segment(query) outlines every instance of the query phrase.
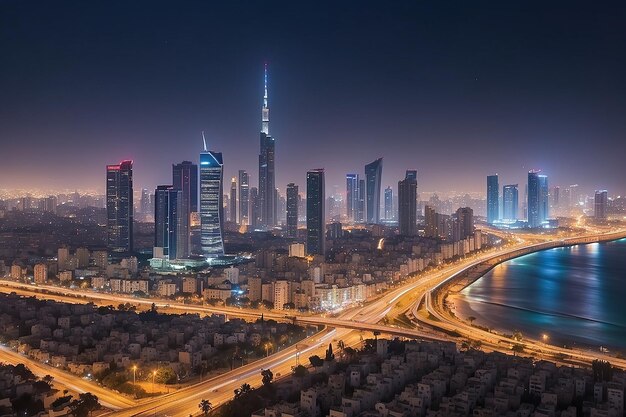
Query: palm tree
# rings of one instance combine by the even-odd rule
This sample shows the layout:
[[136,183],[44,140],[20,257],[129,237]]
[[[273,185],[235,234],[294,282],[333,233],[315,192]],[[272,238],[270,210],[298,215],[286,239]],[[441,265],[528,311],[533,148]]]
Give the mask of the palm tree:
[[242,397],[250,392],[251,392],[251,387],[249,384],[245,383],[243,383],[240,388],[238,388],[234,390],[235,398],[237,399]]
[[343,358],[344,354],[345,346],[345,344],[343,340],[339,340],[337,343],[337,345],[340,350],[342,358]]
[[207,417],[212,408],[213,408],[212,405],[209,400],[204,399],[203,398],[199,404],[199,407],[204,414],[205,417]]

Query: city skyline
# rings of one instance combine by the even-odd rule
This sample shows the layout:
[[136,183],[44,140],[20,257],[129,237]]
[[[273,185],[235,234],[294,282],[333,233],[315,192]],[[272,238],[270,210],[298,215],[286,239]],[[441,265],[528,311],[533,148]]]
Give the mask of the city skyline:
[[[250,171],[252,184],[257,184],[258,111],[263,98],[263,62],[270,64],[272,133],[276,141],[276,184],[282,191],[290,181],[304,188],[307,170],[324,165],[329,188],[342,184],[347,172],[359,172],[364,164],[382,156],[386,161],[382,188],[395,185],[407,168],[420,170],[420,189],[482,192],[482,176],[497,171],[507,183],[523,183],[523,172],[537,168],[549,173],[553,185],[580,184],[585,190],[608,189],[623,195],[625,174],[619,156],[626,151],[623,139],[624,77],[626,62],[615,50],[626,36],[624,28],[617,24],[623,9],[608,17],[604,10],[570,6],[565,17],[558,17],[562,10],[548,7],[514,17],[515,5],[473,9],[463,7],[454,13],[442,6],[394,6],[377,10],[384,23],[397,18],[406,24],[398,29],[371,25],[375,17],[366,12],[348,11],[354,20],[346,34],[340,29],[347,11],[336,5],[336,13],[322,16],[316,10],[293,10],[287,5],[245,9],[241,21],[227,29],[217,21],[215,31],[243,30],[241,42],[222,35],[223,44],[217,44],[194,14],[208,13],[213,18],[240,10],[235,6],[222,6],[211,14],[200,5],[197,10],[180,10],[171,17],[165,7],[157,5],[149,10],[145,19],[161,23],[189,21],[189,33],[183,36],[168,28],[156,33],[136,23],[140,9],[125,10],[127,19],[111,16],[119,5],[101,12],[119,25],[120,33],[106,37],[105,23],[90,10],[78,8],[74,13],[84,13],[86,23],[67,33],[60,30],[44,9],[26,12],[19,6],[4,6],[2,26],[16,34],[15,44],[2,40],[9,64],[2,68],[6,105],[0,111],[6,123],[0,127],[4,155],[11,155],[0,168],[3,188],[104,189],[100,168],[110,160],[134,159],[137,189],[169,183],[169,172],[160,168],[180,160],[193,160],[200,131],[205,130],[211,143],[228,156],[224,174],[229,179],[242,170]],[[293,41],[285,41],[277,30],[271,30],[256,39],[246,25],[257,13],[273,22],[285,22],[295,27]],[[58,57],[49,55],[53,46],[69,37],[89,40],[89,53],[84,63],[66,67],[64,58],[75,52],[85,52],[87,44],[67,42]],[[459,17],[464,14],[479,20],[495,21],[498,37],[480,32]],[[441,19],[437,42],[421,18],[411,26],[403,15]],[[344,42],[363,37],[343,58],[326,46]],[[147,42],[140,59],[119,60],[119,54],[132,55],[140,42]],[[28,22],[37,32],[31,37],[25,37],[15,22]],[[24,71],[24,66],[36,58],[46,71]],[[323,48],[319,43],[318,25],[329,29]],[[507,29],[507,23],[529,39],[530,47],[524,47],[517,32]],[[482,152],[461,151],[469,143],[481,144]],[[585,38],[565,34],[581,25]],[[135,43],[123,45],[124,34],[136,37]],[[515,56],[503,49],[507,41],[516,48]],[[67,10],[62,7],[48,11],[54,16]],[[530,23],[537,26],[537,33],[524,28]],[[327,146],[332,152],[315,152],[320,146]],[[542,33],[554,40],[544,46]],[[28,169],[16,161],[29,158]],[[230,49],[244,47],[234,58]],[[53,177],[44,175],[52,168],[58,174]],[[460,149],[455,155],[445,151],[450,148]],[[146,62],[153,74],[146,77]],[[111,70],[103,74],[102,62]],[[573,58],[580,66],[567,65]],[[180,68],[169,62],[174,56]],[[589,23],[589,13],[598,19]],[[458,35],[467,32],[467,42]]]

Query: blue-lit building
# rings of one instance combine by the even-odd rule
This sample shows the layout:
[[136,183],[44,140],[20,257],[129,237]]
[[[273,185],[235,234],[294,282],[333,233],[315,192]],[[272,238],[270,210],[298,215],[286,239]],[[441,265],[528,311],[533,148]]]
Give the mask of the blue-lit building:
[[487,176],[487,222],[491,224],[499,220],[499,187],[498,174]]
[[170,185],[161,185],[156,188],[154,197],[155,203],[154,212],[155,224],[154,257],[163,257],[167,259],[183,259],[189,255],[183,252],[186,249],[185,244],[188,240],[188,233],[186,236],[185,219],[187,216],[184,203],[184,193]]
[[128,253],[133,251],[133,227],[134,217],[133,194],[133,174],[132,169],[133,161],[129,160],[125,160],[116,165],[107,165],[106,188],[107,230],[107,244],[110,251],[122,253]]
[[366,186],[366,219],[367,223],[374,224],[380,223],[381,193],[383,159],[380,158],[365,166]]
[[528,201],[527,205],[528,209],[528,227],[533,228],[543,227],[549,216],[548,179],[546,175],[541,175],[539,171],[533,171],[528,172]]
[[392,188],[389,186],[385,189],[384,196],[384,218],[388,221],[393,220],[394,217],[393,212],[393,192]]
[[314,255],[325,255],[325,198],[325,178],[323,169],[318,169],[307,172],[307,210],[306,214],[307,222],[307,244],[306,246],[307,254]]
[[359,204],[359,174],[346,174],[346,199],[347,215],[348,219],[356,223],[358,216],[357,216]]
[[275,176],[275,140],[269,133],[269,117],[268,94],[268,73],[266,64],[264,75],[264,92],[262,112],[262,125],[260,135],[259,174],[258,201],[260,212],[260,226],[266,229],[271,229],[276,225],[277,205],[276,199]]
[[201,230],[200,237],[201,255],[207,258],[216,258],[224,255],[223,234],[223,164],[222,153],[207,150],[205,142],[204,150],[200,155],[199,182],[200,180],[200,202],[199,200]]
[[519,192],[518,188],[518,184],[512,184],[503,186],[503,219],[506,221],[513,221],[518,220],[518,209],[519,205],[518,196]]
[[192,224],[192,218],[198,214],[198,166],[190,161],[183,161],[183,162],[172,166],[172,183],[173,189],[181,191],[180,213],[179,232],[180,238],[177,243],[177,248],[176,255],[177,259],[185,258],[191,256],[193,246],[199,247],[199,228]]

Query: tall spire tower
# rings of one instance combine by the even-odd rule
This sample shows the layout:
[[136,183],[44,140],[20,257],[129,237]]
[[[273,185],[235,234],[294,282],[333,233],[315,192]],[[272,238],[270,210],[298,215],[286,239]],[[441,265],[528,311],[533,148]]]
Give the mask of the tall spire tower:
[[268,95],[268,77],[267,62],[264,65],[264,92],[262,112],[262,127],[261,131],[267,135],[269,135],[269,118]]
[[272,229],[276,224],[276,201],[275,178],[275,142],[273,137],[269,135],[269,117],[268,94],[268,76],[267,63],[264,64],[264,92],[262,112],[262,123],[260,135],[259,176],[259,184],[258,193],[260,213],[260,226],[266,229]]

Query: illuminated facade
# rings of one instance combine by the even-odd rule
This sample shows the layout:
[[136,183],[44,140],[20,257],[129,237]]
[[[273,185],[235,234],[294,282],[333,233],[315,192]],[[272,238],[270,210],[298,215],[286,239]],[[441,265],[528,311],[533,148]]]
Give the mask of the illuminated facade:
[[201,231],[200,235],[201,255],[207,258],[214,258],[224,255],[223,234],[223,161],[221,152],[207,151],[205,142],[205,149],[200,155],[200,215]]
[[380,206],[382,174],[383,160],[384,159],[380,158],[365,166],[366,186],[366,217],[367,223],[376,224],[380,223]]
[[594,216],[596,220],[606,220],[607,218],[608,194],[606,190],[596,190],[594,198]]
[[385,220],[390,221],[388,220],[393,220],[394,217],[393,212],[393,192],[392,188],[389,186],[385,189],[384,196],[384,216]]
[[270,229],[274,227],[276,223],[276,202],[275,179],[275,140],[269,133],[268,81],[267,65],[265,65],[264,78],[264,94],[262,112],[262,126],[260,135],[259,174],[258,198],[260,213],[260,224],[263,228]]
[[287,197],[286,204],[286,213],[287,235],[288,237],[293,238],[297,237],[298,221],[298,205],[299,203],[298,186],[293,183],[287,184],[286,197]]
[[359,174],[346,174],[346,203],[347,211],[346,213],[349,220],[353,222],[358,222],[359,192]]
[[507,221],[513,221],[518,220],[518,205],[519,207],[518,196],[519,193],[518,188],[518,184],[512,184],[503,186],[503,219]]
[[183,192],[169,185],[161,185],[156,188],[155,193],[155,208],[154,213],[155,223],[154,256],[169,259],[181,259],[187,256],[184,252],[185,246],[185,242],[188,241],[188,235],[184,233],[186,230],[183,225],[187,216],[184,210],[183,196]]
[[107,241],[109,249],[114,252],[127,253],[133,251],[133,214],[134,210],[133,201],[133,180],[132,169],[133,161],[126,160],[117,165],[107,165],[106,203],[107,211]]
[[539,171],[533,171],[528,172],[528,195],[527,199],[528,215],[528,227],[533,228],[542,227],[547,220],[549,215],[549,204],[548,179],[546,175],[541,175]]
[[307,172],[307,254],[312,254],[325,255],[325,178],[323,169],[318,169]]
[[181,191],[181,201],[180,235],[181,237],[177,243],[177,258],[181,259],[199,251],[199,226],[192,220],[198,216],[198,166],[190,161],[183,161],[183,162],[172,166],[172,185],[175,190]]
[[487,222],[492,224],[499,219],[499,186],[498,175],[487,175]]
[[244,170],[239,170],[238,174],[239,180],[239,223],[242,225],[249,225],[249,214],[250,210],[249,203],[249,178],[248,173]]

